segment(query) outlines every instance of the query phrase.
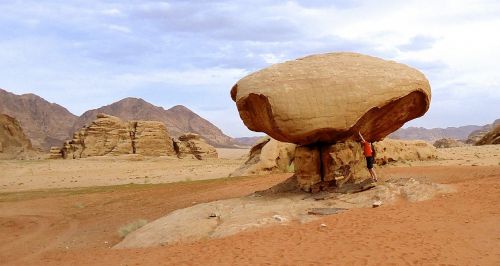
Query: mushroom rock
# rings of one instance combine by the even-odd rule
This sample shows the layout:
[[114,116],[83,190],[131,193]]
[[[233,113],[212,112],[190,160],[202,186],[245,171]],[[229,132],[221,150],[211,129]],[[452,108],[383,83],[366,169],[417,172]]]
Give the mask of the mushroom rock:
[[338,186],[348,181],[356,182],[356,180],[367,176],[361,146],[353,141],[357,139],[357,132],[360,131],[368,141],[378,141],[399,128],[407,121],[421,116],[429,109],[431,94],[429,82],[422,73],[415,69],[396,62],[354,53],[329,53],[310,56],[274,65],[246,76],[237,82],[231,89],[231,97],[236,103],[241,119],[250,130],[264,132],[279,141],[297,144],[295,155],[295,177],[300,188],[306,191],[316,191],[319,184],[323,188],[330,186]]
[[231,97],[236,103],[240,116],[245,124],[250,130],[264,132],[276,140],[304,145],[318,142],[333,143],[349,139],[359,131],[363,132],[365,139],[372,141],[378,141],[399,128],[407,121],[422,116],[429,108],[431,94],[429,82],[422,73],[417,70],[402,64],[356,53],[329,53],[311,56],[274,65],[246,76],[237,82],[231,90]]

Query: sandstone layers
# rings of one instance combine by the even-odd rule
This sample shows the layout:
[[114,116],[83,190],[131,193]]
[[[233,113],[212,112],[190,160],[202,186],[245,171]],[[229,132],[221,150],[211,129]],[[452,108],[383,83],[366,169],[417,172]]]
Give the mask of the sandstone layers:
[[[176,152],[174,146],[174,142],[169,133],[164,123],[156,121],[132,121],[126,122],[116,117],[105,114],[98,114],[96,119],[88,126],[84,127],[73,134],[72,140],[66,141],[60,152],[60,157],[67,158],[82,158],[94,156],[132,154],[137,154],[147,156],[167,156],[178,155],[183,158],[186,155]],[[218,157],[214,148],[204,142],[198,137],[197,142],[194,143],[187,140],[180,140],[181,145],[188,146],[190,149],[184,153],[195,154],[195,157],[199,159]],[[51,152],[52,159],[58,157],[57,149],[52,147]]]
[[27,158],[35,154],[35,152],[29,139],[27,138],[22,129],[19,122],[15,119],[9,116],[4,114],[0,114],[0,159],[22,159]]
[[[237,82],[231,90],[231,97],[236,103],[240,116],[245,124],[250,130],[264,132],[278,141],[298,144],[295,153],[295,169],[297,179],[302,189],[309,191],[313,185],[325,181],[337,186],[336,180],[349,180],[357,177],[355,168],[364,158],[358,145],[352,142],[357,139],[357,132],[361,131],[368,141],[378,141],[399,128],[407,121],[423,115],[429,108],[431,94],[429,82],[421,72],[405,65],[355,53],[330,53],[307,57],[274,65],[246,76]],[[348,160],[339,159],[338,154],[345,154],[341,157]]]

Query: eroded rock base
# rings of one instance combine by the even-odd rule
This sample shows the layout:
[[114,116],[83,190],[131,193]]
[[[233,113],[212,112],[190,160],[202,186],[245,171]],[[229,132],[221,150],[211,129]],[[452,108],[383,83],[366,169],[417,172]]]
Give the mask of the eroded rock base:
[[355,183],[370,177],[366,167],[365,157],[359,143],[352,141],[347,141],[334,144],[320,144],[320,143],[309,145],[297,146],[295,152],[295,174],[297,185],[301,190],[308,192],[318,192],[324,190],[341,187],[347,183]]

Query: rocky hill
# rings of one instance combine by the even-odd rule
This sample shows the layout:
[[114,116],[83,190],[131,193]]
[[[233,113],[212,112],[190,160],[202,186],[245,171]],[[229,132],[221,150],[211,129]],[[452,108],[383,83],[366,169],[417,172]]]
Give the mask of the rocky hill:
[[414,127],[402,128],[389,135],[388,137],[393,139],[414,140],[419,140],[434,141],[445,138],[449,138],[463,140],[467,139],[470,133],[474,131],[482,128],[482,126],[470,125],[466,126],[456,127],[436,128],[429,129],[421,127]]
[[31,157],[36,154],[30,141],[23,132],[19,122],[14,118],[4,114],[0,114],[0,159],[18,159]]
[[80,128],[91,123],[99,113],[105,113],[119,118],[125,120],[143,120],[160,121],[165,123],[171,136],[178,137],[187,132],[196,133],[200,135],[210,144],[219,147],[229,147],[234,146],[232,138],[226,135],[217,127],[208,121],[182,105],[178,105],[166,110],[164,108],[153,105],[141,99],[128,97],[112,104],[88,111],[78,118],[72,127],[71,132],[77,131]]
[[36,95],[30,94],[17,95],[0,89],[0,113],[6,114],[18,120],[26,135],[31,141],[34,147],[42,149],[47,151],[52,146],[60,145],[65,139],[69,138],[71,129],[77,118],[65,108],[55,103],[51,103]]

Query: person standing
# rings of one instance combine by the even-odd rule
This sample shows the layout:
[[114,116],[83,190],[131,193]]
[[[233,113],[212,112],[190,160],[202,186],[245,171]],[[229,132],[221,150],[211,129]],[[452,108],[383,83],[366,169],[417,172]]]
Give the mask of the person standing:
[[372,179],[374,182],[378,182],[378,179],[376,174],[373,168],[374,162],[374,150],[371,148],[373,147],[371,143],[365,140],[360,132],[358,131],[359,136],[361,140],[361,143],[363,147],[363,151],[365,158],[366,156],[367,167]]

